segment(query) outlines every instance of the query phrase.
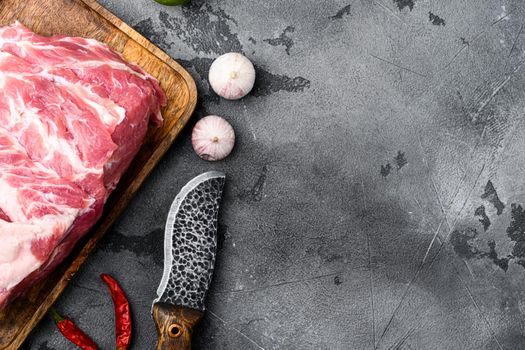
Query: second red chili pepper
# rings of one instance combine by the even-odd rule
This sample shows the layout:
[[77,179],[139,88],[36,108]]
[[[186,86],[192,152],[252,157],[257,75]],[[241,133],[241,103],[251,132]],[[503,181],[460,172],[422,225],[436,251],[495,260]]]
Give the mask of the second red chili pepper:
[[125,350],[129,349],[132,333],[132,323],[129,303],[124,292],[116,280],[106,274],[101,274],[100,276],[104,283],[107,285],[114,303],[115,313],[116,337],[116,342],[117,350]]

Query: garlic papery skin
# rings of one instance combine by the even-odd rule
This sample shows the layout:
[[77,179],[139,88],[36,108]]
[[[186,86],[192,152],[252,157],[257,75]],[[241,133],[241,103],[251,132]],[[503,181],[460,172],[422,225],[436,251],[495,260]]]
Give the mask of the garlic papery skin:
[[220,96],[226,99],[233,100],[239,99],[247,95],[253,88],[255,80],[255,70],[253,65],[250,60],[241,54],[232,52],[222,55],[215,60],[212,64],[209,71],[209,82],[213,90]]
[[232,126],[223,118],[215,115],[211,115],[203,118],[197,122],[192,131],[192,146],[197,155],[203,159],[209,161],[213,161],[222,160],[230,154],[235,144],[235,134]]

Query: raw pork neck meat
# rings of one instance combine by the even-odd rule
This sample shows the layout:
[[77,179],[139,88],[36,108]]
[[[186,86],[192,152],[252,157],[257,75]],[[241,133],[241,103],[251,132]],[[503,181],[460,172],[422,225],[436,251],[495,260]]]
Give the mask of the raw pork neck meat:
[[26,291],[32,284],[48,275],[67,255],[76,243],[100,217],[104,203],[142,144],[150,118],[158,125],[162,122],[160,107],[166,104],[166,98],[157,81],[138,67],[129,63],[105,45],[95,40],[62,36],[45,37],[34,34],[18,22],[10,26],[0,28],[0,310],[10,300]]

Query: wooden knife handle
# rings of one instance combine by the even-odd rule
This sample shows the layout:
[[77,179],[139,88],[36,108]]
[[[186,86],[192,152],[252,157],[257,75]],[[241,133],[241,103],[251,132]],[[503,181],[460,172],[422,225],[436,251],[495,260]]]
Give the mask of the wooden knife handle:
[[193,327],[200,321],[203,316],[203,312],[190,308],[182,306],[176,306],[164,303],[156,303],[153,307],[153,316],[156,326],[158,335],[157,350],[190,350],[192,337]]

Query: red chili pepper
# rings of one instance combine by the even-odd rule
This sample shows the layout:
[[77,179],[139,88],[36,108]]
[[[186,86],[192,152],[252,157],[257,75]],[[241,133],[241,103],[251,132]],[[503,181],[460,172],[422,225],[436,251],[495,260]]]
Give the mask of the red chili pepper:
[[67,339],[79,347],[84,350],[98,350],[96,343],[88,336],[72,321],[60,315],[55,309],[51,309],[51,313],[54,320],[58,328],[63,335]]
[[116,342],[117,350],[128,350],[130,344],[132,332],[132,323],[129,303],[124,292],[116,280],[106,274],[101,274],[100,276],[103,281],[108,287],[114,303],[115,311],[116,337]]

